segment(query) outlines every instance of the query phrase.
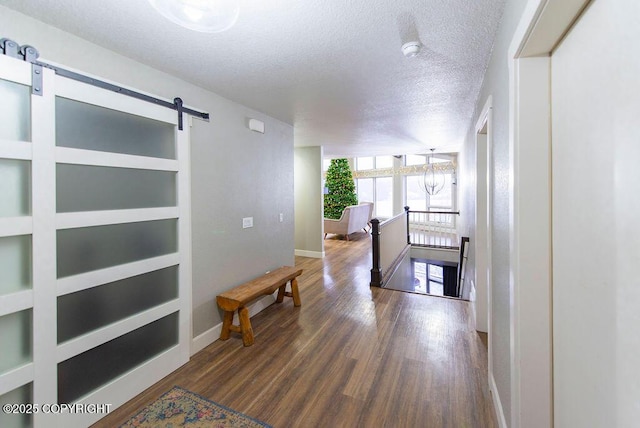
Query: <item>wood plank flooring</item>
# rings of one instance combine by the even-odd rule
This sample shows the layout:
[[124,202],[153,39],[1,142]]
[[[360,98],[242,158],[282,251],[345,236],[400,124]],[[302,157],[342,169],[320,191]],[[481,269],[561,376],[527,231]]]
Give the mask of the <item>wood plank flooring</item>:
[[192,357],[190,362],[98,422],[95,427],[117,427],[173,386],[178,385],[276,427],[497,427],[487,380],[487,352],[479,336],[471,327],[469,302],[369,287],[371,255],[369,235],[358,233],[351,236],[351,242],[334,239],[325,240],[327,256],[323,259],[296,257],[296,266],[305,269],[298,282],[303,306],[296,309],[288,298],[283,304],[271,306],[252,318],[256,344],[243,348],[240,335],[235,334],[226,342],[217,341]]

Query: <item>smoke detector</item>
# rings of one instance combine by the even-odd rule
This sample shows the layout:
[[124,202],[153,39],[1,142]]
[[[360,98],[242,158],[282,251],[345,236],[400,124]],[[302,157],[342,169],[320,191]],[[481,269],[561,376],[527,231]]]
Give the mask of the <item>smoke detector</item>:
[[402,53],[403,53],[405,57],[410,58],[416,56],[420,51],[422,47],[422,44],[418,41],[413,41],[403,44],[402,49]]

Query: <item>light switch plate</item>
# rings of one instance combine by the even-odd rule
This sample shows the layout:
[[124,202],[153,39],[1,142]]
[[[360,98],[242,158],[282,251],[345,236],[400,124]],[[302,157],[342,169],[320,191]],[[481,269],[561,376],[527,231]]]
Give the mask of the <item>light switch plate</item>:
[[282,212],[281,214],[280,212],[279,217],[279,222],[283,222],[284,217]]
[[253,217],[247,217],[242,219],[243,221],[243,228],[249,228],[253,227]]

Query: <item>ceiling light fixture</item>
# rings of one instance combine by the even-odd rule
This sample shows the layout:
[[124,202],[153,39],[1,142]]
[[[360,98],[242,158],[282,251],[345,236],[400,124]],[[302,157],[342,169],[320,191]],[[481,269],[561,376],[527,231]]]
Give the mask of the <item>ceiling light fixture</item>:
[[215,33],[225,31],[234,25],[239,15],[239,4],[238,0],[148,0],[151,5],[162,15],[173,22],[186,28],[196,31],[210,33]]
[[422,44],[418,41],[412,41],[404,44],[403,44],[402,48],[402,52],[405,57],[410,58],[415,57],[420,51],[422,47]]
[[430,149],[431,153],[427,158],[427,162],[425,165],[425,171],[423,177],[419,182],[421,189],[431,196],[439,193],[444,188],[445,182],[445,176],[443,172],[432,163],[432,159],[435,148]]

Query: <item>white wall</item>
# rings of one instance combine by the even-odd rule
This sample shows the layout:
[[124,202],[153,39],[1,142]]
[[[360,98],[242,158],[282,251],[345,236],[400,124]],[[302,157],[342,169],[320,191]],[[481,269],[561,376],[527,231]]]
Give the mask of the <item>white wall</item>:
[[640,282],[637,276],[637,267],[640,263],[640,167],[640,132],[638,126],[640,107],[640,61],[638,54],[640,3],[636,0],[595,0],[554,53],[552,61],[553,161],[553,236],[554,392],[555,426],[624,427],[638,426],[640,418],[640,370],[638,364],[640,340],[636,327],[640,324]]
[[[640,180],[636,165],[640,155],[633,118],[640,110],[637,77],[640,67],[637,52],[639,3],[631,0],[594,0],[583,18],[554,55],[553,99],[554,285],[553,305],[554,315],[554,400],[555,426],[635,426],[640,415],[640,380],[637,363],[640,340],[630,329],[639,322],[640,293],[633,267],[640,263],[640,229],[637,225],[640,203],[633,195],[639,194]],[[474,116],[475,121],[489,96],[493,97],[493,166],[494,170],[492,232],[493,256],[493,304],[491,345],[493,349],[493,374],[501,421],[506,426],[550,426],[546,424],[526,425],[511,400],[517,393],[531,411],[529,392],[520,390],[519,382],[534,382],[531,376],[512,379],[511,370],[520,366],[521,360],[510,360],[514,346],[524,350],[539,338],[518,336],[520,343],[512,343],[514,325],[509,324],[514,297],[510,291],[509,267],[513,258],[509,253],[509,191],[514,171],[509,169],[509,103],[508,46],[526,4],[538,4],[524,1],[508,1]],[[473,180],[475,157],[475,130],[470,128],[461,159],[461,206],[469,208],[475,204]],[[471,212],[462,209],[461,231],[475,230]],[[546,232],[529,228],[525,231],[529,238]],[[532,159],[521,159],[529,170]],[[527,422],[536,419],[528,413]],[[519,300],[523,306],[531,301]]]
[[294,149],[295,229],[295,249],[296,255],[310,257],[322,258],[324,254],[323,227],[323,216],[324,208],[323,204],[322,171],[323,152],[320,146],[313,147],[299,147]]
[[[509,245],[509,187],[510,183],[509,144],[509,78],[507,53],[515,30],[527,1],[523,0],[508,0],[506,4],[480,94],[478,98],[461,154],[459,185],[461,209],[461,231],[469,233],[471,244],[470,249],[473,253],[475,237],[475,211],[470,208],[475,205],[475,166],[476,159],[475,144],[476,132],[475,125],[488,98],[492,96],[493,116],[492,155],[493,179],[492,227],[491,234],[492,260],[492,296],[491,333],[490,338],[493,354],[493,374],[498,396],[504,415],[506,421],[511,421],[511,351],[510,326],[511,304],[509,264],[510,260]],[[475,254],[470,254],[468,272],[469,278],[474,270]]]
[[[486,131],[476,133],[476,174],[475,181],[476,185],[475,198],[475,225],[474,242],[469,244],[474,247],[474,270],[473,274],[474,284],[475,327],[479,332],[489,332],[488,316],[489,292],[488,274],[489,268],[488,240],[489,240],[487,223],[488,219],[488,204],[487,189],[488,185],[487,174],[488,135]],[[490,119],[486,116],[480,118],[481,122]],[[485,122],[483,126],[488,127],[489,123]]]
[[[475,140],[467,139],[463,148],[458,155],[457,193],[458,199],[458,210],[460,213],[457,223],[458,236],[466,236],[470,238],[470,249],[468,253],[464,283],[462,289],[466,292],[470,291],[473,285],[475,274],[475,247],[476,237],[475,233],[476,225],[475,215],[476,209],[476,147]],[[467,296],[473,298],[473,296]]]
[[[186,104],[211,113],[211,122],[195,120],[192,130],[192,175],[193,331],[194,337],[215,327],[222,321],[215,302],[216,294],[276,267],[294,263],[293,144],[293,127],[177,78],[149,67],[21,14],[0,6],[0,37],[13,39],[20,44],[28,44],[38,48],[42,59],[58,63],[169,99],[180,96]],[[248,131],[246,123],[249,117],[265,121],[265,135]],[[254,228],[242,230],[242,217],[254,216]],[[280,212],[285,219],[279,223]]]

